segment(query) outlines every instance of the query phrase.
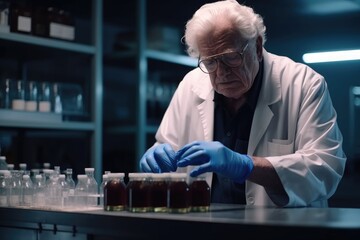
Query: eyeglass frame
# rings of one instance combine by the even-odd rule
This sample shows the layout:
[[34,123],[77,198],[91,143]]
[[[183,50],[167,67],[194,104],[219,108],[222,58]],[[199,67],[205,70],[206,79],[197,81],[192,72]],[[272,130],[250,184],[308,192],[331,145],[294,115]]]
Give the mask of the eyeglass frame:
[[[244,54],[247,48],[248,48],[249,42],[247,42],[241,52],[237,50],[229,51],[214,55],[206,57],[207,58],[202,59],[199,57],[198,61],[198,65],[197,65],[200,69],[202,71],[207,74],[210,74],[214,72],[218,69],[218,65],[219,65],[218,59],[221,58],[221,61],[227,66],[231,68],[234,68],[242,65],[244,61],[243,60]],[[241,60],[242,60],[240,64],[236,66],[230,66],[225,62],[222,60],[222,56],[223,56],[230,53],[236,53],[240,55]],[[203,62],[204,60],[208,60],[212,58],[214,58],[215,62],[216,61],[217,66],[214,71],[208,72],[210,71],[204,71],[200,65],[201,64],[203,64],[203,67],[207,70],[206,66]]]

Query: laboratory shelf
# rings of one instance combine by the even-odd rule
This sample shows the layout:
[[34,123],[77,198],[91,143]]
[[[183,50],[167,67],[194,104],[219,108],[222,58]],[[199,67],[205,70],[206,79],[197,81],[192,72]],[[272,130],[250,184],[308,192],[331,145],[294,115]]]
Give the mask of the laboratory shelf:
[[37,45],[43,47],[47,47],[61,50],[65,50],[75,52],[86,54],[94,54],[96,50],[94,46],[70,42],[65,41],[61,40],[50,39],[44,38],[28,35],[16,33],[0,33],[0,40],[5,40],[11,42],[17,42],[22,44]]

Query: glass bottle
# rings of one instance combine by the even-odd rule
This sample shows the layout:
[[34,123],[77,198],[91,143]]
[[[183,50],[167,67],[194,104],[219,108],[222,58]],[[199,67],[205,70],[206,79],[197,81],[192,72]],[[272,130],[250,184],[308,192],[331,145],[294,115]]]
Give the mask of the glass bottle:
[[170,173],[170,180],[168,190],[168,208],[169,212],[174,213],[188,213],[190,210],[190,202],[191,198],[190,191],[189,187],[186,181],[187,175],[186,173]]
[[211,194],[210,188],[207,182],[206,183],[205,175],[199,175],[198,177],[194,178],[190,185],[191,199],[191,211],[196,212],[204,212],[209,211],[210,208]]
[[147,173],[129,173],[129,181],[127,185],[127,207],[128,211],[133,212],[148,212],[152,211],[151,204],[150,193],[151,187],[149,179],[149,174]]
[[110,173],[105,173],[107,174],[103,174],[102,179],[102,181],[100,185],[99,191],[100,197],[100,202],[99,204],[102,208],[104,205],[104,189],[108,181],[109,177],[108,174]]
[[33,183],[29,175],[25,174],[22,177],[22,204],[20,205],[24,206],[29,207],[33,206],[33,204],[34,188]]
[[42,175],[38,174],[36,176],[35,174],[34,187],[34,206],[40,208],[45,207],[46,202],[45,201],[46,193],[45,184],[44,184],[45,182]]
[[33,81],[29,81],[28,83],[27,81],[25,96],[25,110],[28,111],[37,111],[38,107],[38,91],[37,82]]
[[46,205],[50,207],[52,207],[56,208],[61,207],[62,199],[62,189],[59,181],[59,177],[58,170],[54,171],[55,170],[48,169],[47,171],[43,170],[47,173],[50,172],[50,176],[47,178],[46,185],[47,198],[46,199],[48,200]]
[[19,166],[19,170],[23,173],[21,174],[25,174],[30,175],[30,171],[27,169],[27,164],[25,163],[20,163]]
[[60,93],[60,84],[58,83],[54,83],[53,86],[53,97],[51,105],[53,106],[53,112],[58,113],[62,113],[62,101]]
[[7,167],[6,156],[0,156],[0,170],[7,170],[8,168]]
[[75,193],[75,189],[76,185],[74,179],[73,181],[72,173],[73,175],[73,171],[71,168],[67,168],[65,172],[65,180],[67,188],[67,198],[64,199],[64,206],[67,207],[71,207],[75,205],[75,201],[74,197]]
[[83,174],[78,174],[77,177],[77,181],[78,179],[75,189],[75,206],[79,208],[87,208],[88,206],[88,199],[87,180],[87,175]]
[[51,110],[51,96],[50,87],[50,83],[46,82],[42,82],[41,85],[41,89],[39,97],[39,111],[42,112],[50,112]]
[[0,170],[0,206],[5,207],[9,206],[10,187],[10,181],[11,175],[10,171],[6,170]]
[[18,170],[12,170],[11,173],[10,193],[9,200],[9,206],[11,206],[15,207],[20,205],[21,201],[22,180],[22,172]]
[[16,80],[18,81],[15,81],[15,86],[12,99],[12,109],[15,110],[25,110],[25,94],[24,81],[20,80]]
[[31,28],[32,14],[31,8],[25,3],[23,2],[12,2],[10,6],[9,19],[10,17],[10,31],[13,32],[19,32],[25,34],[31,34],[32,30]]
[[155,212],[167,212],[167,200],[168,180],[169,174],[167,173],[152,173],[151,176],[151,200],[154,213]]
[[88,196],[88,205],[91,206],[98,206],[98,201],[99,195],[98,191],[99,187],[97,182],[95,178],[94,177],[94,173],[95,169],[93,168],[85,168],[85,172],[87,176],[87,186],[89,195]]
[[11,82],[12,82],[10,78],[6,78],[3,83],[1,89],[1,108],[8,109],[12,108],[11,107]]
[[125,210],[127,197],[126,194],[126,186],[124,182],[124,178],[125,174],[123,173],[109,173],[108,176],[108,180],[104,188],[104,210],[109,211],[121,211]]

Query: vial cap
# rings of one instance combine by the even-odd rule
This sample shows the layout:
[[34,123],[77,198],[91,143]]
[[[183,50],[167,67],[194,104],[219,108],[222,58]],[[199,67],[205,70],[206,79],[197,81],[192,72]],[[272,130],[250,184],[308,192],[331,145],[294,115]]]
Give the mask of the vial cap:
[[6,176],[10,176],[11,174],[12,173],[8,170],[0,170],[0,175]]
[[174,173],[170,173],[170,178],[173,179],[186,179],[187,177],[187,173],[182,173],[172,172]]
[[108,178],[124,178],[125,174],[123,173],[111,173],[107,174],[108,176]]
[[30,179],[30,176],[28,175],[23,175],[23,179],[26,180]]
[[149,178],[151,174],[149,173],[129,173],[129,179],[144,179]]
[[160,180],[167,179],[168,179],[170,175],[169,173],[152,173],[151,172],[150,177],[155,180],[158,179],[162,179]]

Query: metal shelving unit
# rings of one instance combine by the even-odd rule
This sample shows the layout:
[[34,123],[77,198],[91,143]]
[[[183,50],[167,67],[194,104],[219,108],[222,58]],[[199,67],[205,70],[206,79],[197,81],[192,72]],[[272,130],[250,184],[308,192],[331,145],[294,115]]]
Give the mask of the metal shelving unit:
[[17,46],[28,48],[35,46],[39,48],[51,49],[59,51],[65,51],[73,53],[85,55],[91,58],[91,78],[88,83],[90,91],[90,109],[91,115],[89,121],[63,121],[58,115],[60,114],[50,113],[46,114],[40,113],[35,113],[7,110],[0,110],[0,127],[5,128],[29,129],[64,130],[85,131],[90,132],[91,140],[91,148],[89,149],[91,158],[90,160],[91,166],[96,169],[96,179],[99,181],[102,175],[102,99],[103,95],[102,82],[102,13],[103,0],[93,0],[88,3],[92,5],[91,16],[91,33],[92,39],[91,44],[84,44],[53,39],[50,39],[34,36],[15,33],[0,33],[0,41],[4,43],[14,44]]

